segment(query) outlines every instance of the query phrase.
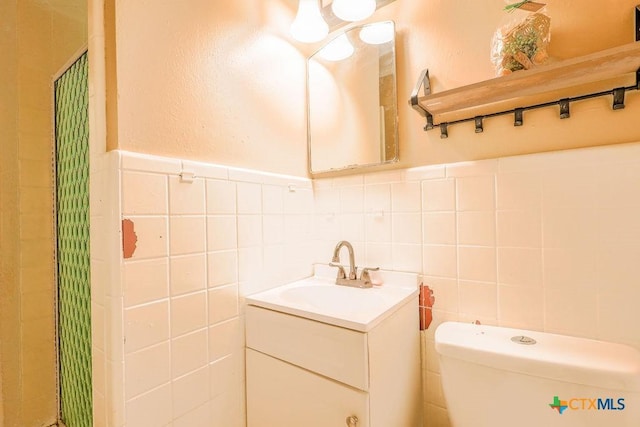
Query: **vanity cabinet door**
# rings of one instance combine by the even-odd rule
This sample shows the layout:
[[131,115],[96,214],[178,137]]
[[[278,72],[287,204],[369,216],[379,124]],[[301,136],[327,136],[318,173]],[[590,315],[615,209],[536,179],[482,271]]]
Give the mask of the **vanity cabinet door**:
[[369,427],[369,402],[367,393],[350,387],[248,348],[246,353],[247,381],[247,424],[252,427],[346,427],[348,416],[356,416],[359,420],[356,427]]

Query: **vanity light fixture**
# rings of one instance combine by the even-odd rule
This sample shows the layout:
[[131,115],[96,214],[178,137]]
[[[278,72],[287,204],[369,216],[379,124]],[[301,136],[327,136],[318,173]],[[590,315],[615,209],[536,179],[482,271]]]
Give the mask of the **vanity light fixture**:
[[364,43],[375,45],[387,43],[393,40],[395,31],[393,23],[390,21],[383,22],[366,25],[362,27],[359,33],[360,38]]
[[332,11],[336,16],[344,21],[358,21],[363,20],[371,16],[375,11],[377,6],[376,4],[376,0],[333,0],[332,5]]
[[344,33],[334,39],[322,48],[318,53],[319,56],[324,59],[330,61],[339,61],[347,58],[351,56],[355,51],[354,47],[349,40],[346,33]]
[[323,18],[321,14],[319,0],[299,0],[298,10],[295,18],[290,27],[290,31],[293,38],[301,42],[310,43],[318,42],[326,37],[329,31],[328,25]]

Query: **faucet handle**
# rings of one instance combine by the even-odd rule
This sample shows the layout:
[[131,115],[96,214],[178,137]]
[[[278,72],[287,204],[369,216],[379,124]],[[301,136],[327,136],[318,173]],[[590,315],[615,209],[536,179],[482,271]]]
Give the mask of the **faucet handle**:
[[338,268],[338,273],[337,278],[340,279],[345,279],[346,277],[346,273],[343,266],[340,264],[332,262],[331,263],[330,261],[329,266]]
[[361,280],[365,282],[371,282],[371,280],[369,272],[372,271],[378,271],[379,269],[379,267],[372,268],[368,267],[364,268],[363,268],[360,279]]

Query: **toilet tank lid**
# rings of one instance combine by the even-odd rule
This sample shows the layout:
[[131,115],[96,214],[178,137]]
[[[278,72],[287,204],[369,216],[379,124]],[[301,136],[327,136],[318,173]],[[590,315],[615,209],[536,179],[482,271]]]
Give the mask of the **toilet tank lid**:
[[[489,367],[551,379],[613,390],[640,391],[640,351],[627,345],[561,335],[526,330],[453,322],[446,322],[439,325],[435,333],[435,344],[437,353],[442,357],[450,357]],[[511,338],[523,336],[536,340],[534,345],[514,342]]]

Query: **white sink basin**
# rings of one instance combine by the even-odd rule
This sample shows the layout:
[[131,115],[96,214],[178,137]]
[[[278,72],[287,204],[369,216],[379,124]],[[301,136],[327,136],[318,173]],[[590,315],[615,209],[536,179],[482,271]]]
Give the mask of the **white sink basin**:
[[382,320],[407,303],[418,294],[417,274],[379,271],[371,273],[373,281],[382,283],[366,289],[335,285],[335,277],[326,277],[327,273],[336,273],[335,269],[316,265],[316,276],[293,282],[276,288],[251,295],[246,298],[248,304],[286,313],[363,332],[369,331]]

